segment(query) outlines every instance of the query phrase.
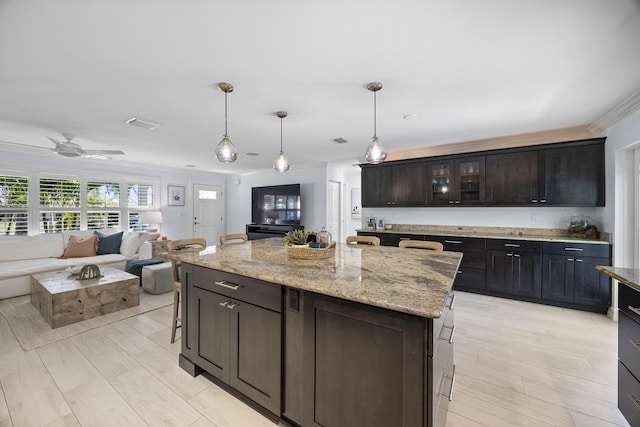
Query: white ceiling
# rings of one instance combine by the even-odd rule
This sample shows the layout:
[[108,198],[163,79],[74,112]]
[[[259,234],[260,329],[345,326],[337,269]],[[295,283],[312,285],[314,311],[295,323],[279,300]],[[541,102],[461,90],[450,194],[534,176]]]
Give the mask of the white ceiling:
[[[335,161],[352,161],[363,154],[373,135],[373,95],[364,87],[371,81],[381,81],[385,87],[378,94],[378,136],[389,151],[591,124],[640,89],[640,3],[636,0],[331,0],[315,2],[296,0],[109,0],[0,0],[0,142],[0,152],[20,150],[6,142],[53,148],[46,136],[62,139],[62,132],[73,133],[84,149],[119,149],[127,153],[108,162],[145,163],[180,168],[193,163],[197,170],[224,173],[243,173],[269,169],[280,148],[280,120],[274,115],[279,109],[290,113],[284,120],[284,149],[293,167]],[[212,152],[224,133],[224,93],[215,88],[220,81],[232,83],[236,90],[228,96],[229,135],[241,154],[234,164],[221,164]],[[133,116],[163,124],[152,132],[123,124]],[[35,155],[55,156],[49,150],[28,150]],[[330,140],[341,136],[349,141],[341,146]]]

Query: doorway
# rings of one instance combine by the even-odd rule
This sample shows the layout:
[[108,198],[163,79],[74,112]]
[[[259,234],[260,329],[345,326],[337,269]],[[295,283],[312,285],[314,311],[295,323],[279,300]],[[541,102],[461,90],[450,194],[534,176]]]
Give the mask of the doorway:
[[341,227],[342,221],[342,206],[341,187],[341,183],[336,181],[329,181],[327,197],[327,221],[326,228],[332,235],[334,241],[342,241],[342,231]]
[[223,221],[224,200],[221,186],[212,185],[194,184],[193,189],[193,237],[200,237],[205,239],[208,245],[217,245],[220,237]]

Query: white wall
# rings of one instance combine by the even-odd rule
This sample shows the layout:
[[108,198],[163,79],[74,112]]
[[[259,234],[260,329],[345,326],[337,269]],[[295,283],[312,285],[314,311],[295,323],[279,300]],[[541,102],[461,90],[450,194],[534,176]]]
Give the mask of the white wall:
[[307,231],[319,231],[326,221],[326,205],[327,171],[325,166],[313,168],[301,169],[292,169],[284,173],[268,172],[245,175],[238,175],[228,176],[226,180],[226,229],[225,233],[245,233],[245,225],[251,223],[251,187],[291,184],[301,184],[301,222]]
[[[178,170],[156,169],[152,167],[134,166],[121,166],[105,161],[77,158],[70,159],[54,155],[42,156],[3,152],[0,155],[0,169],[79,174],[90,176],[134,176],[138,175],[155,178],[160,181],[160,204],[164,222],[161,227],[162,234],[167,235],[169,239],[187,238],[192,236],[193,220],[192,193],[193,183],[225,186],[225,175],[202,172],[183,172]],[[185,185],[185,206],[167,206],[167,184]]]

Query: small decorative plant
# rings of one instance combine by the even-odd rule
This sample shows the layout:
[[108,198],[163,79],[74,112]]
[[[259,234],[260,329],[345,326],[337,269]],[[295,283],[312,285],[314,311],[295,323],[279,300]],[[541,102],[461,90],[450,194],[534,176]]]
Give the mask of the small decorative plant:
[[297,229],[289,232],[284,236],[285,243],[293,245],[307,245],[307,240],[309,233],[302,230]]

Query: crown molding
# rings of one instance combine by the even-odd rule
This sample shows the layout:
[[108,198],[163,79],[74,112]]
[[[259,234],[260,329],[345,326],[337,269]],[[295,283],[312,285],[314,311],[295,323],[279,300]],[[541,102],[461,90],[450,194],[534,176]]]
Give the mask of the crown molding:
[[513,135],[477,140],[468,141],[456,143],[390,151],[386,160],[400,160],[443,155],[452,154],[459,154],[480,151],[527,146],[539,145],[551,143],[574,141],[584,139],[588,139],[603,136],[602,132],[592,129],[593,125],[584,125],[580,126]]
[[590,127],[595,132],[602,132],[612,126],[616,123],[634,112],[640,108],[640,88],[620,103],[606,113],[599,119],[594,122]]

